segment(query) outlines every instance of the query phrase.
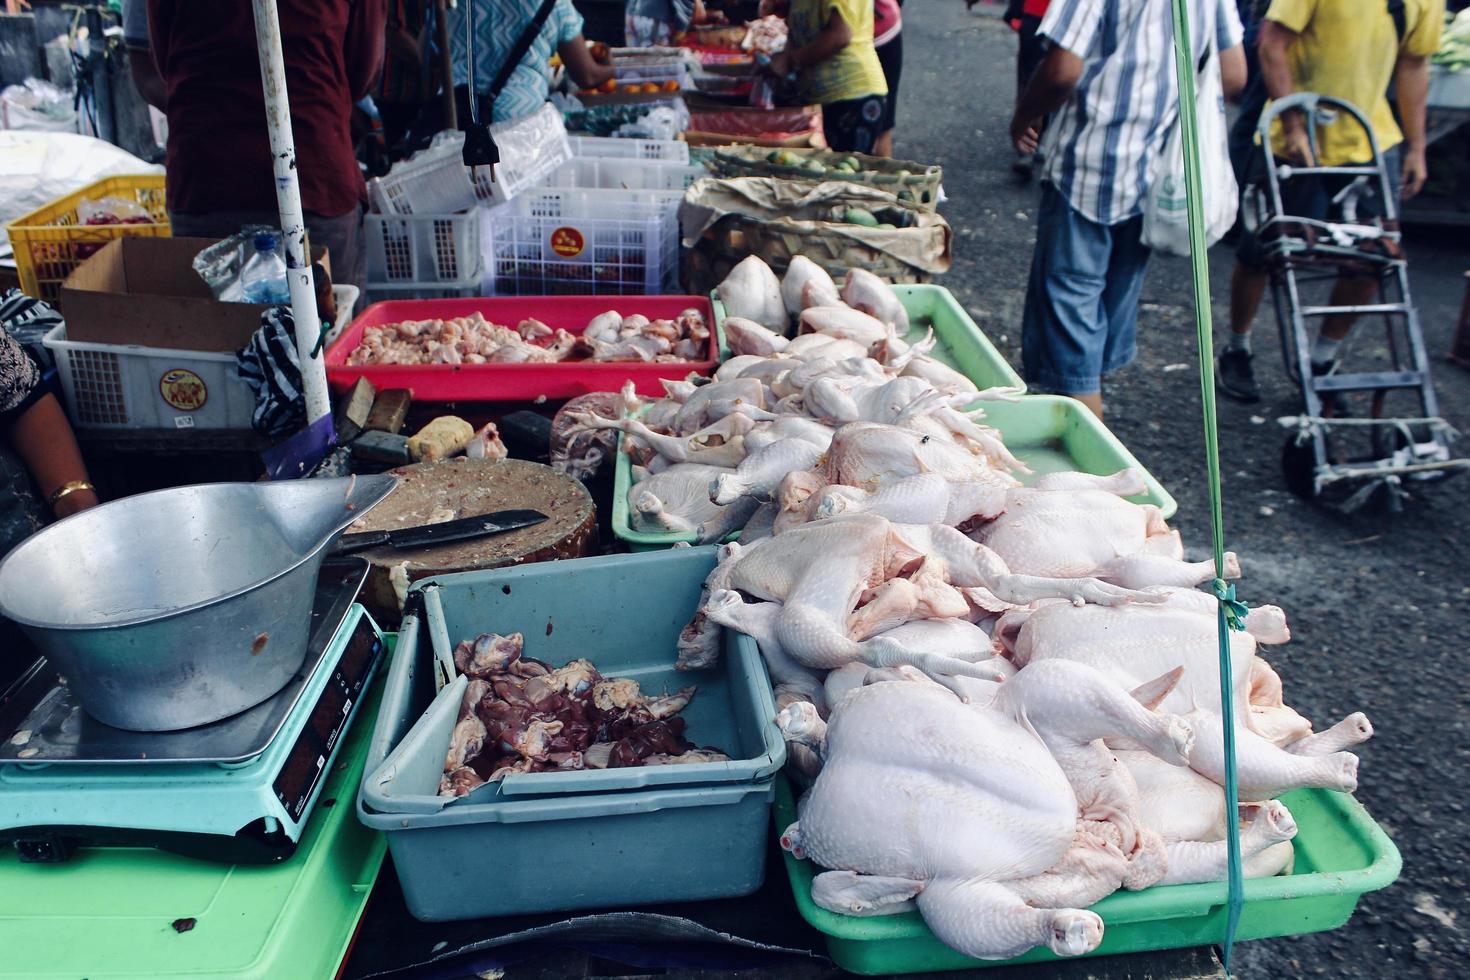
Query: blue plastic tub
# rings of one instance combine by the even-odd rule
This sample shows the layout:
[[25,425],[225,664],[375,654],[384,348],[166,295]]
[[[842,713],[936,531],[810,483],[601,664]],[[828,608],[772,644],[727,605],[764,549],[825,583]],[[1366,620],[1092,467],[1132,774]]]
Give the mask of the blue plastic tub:
[[[677,636],[697,607],[702,581],[715,564],[715,548],[709,547],[631,556],[585,559],[447,576],[418,583],[426,613],[405,618],[358,801],[359,819],[386,834],[410,913],[426,921],[730,897],[749,894],[762,884],[774,776],[786,759],[768,679],[755,644],[728,631],[720,664],[700,672],[674,672]],[[446,643],[487,631],[524,633],[527,656],[557,664],[585,656],[606,676],[633,677],[651,694],[694,684],[699,691],[684,713],[690,741],[724,750],[731,763],[518,775],[451,802],[435,795],[464,680],[444,682]]]

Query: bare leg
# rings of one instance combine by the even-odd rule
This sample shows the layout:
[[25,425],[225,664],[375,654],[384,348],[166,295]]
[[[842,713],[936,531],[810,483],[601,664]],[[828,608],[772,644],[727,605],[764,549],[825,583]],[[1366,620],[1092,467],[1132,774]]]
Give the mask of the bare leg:
[[1365,714],[1358,712],[1348,716],[1328,730],[1307,736],[1285,747],[1287,753],[1303,756],[1321,756],[1334,754],[1367,741],[1373,734],[1372,726]]
[[[1378,292],[1378,282],[1372,278],[1356,276],[1340,276],[1336,281],[1329,300],[1329,306],[1356,306],[1371,303]],[[1335,314],[1324,318],[1321,330],[1322,336],[1341,341],[1347,337],[1357,319],[1357,314]]]
[[1263,298],[1269,278],[1264,271],[1256,270],[1237,262],[1232,273],[1230,301],[1230,325],[1232,333],[1245,334],[1250,332]]
[[982,959],[1007,959],[1038,946],[1046,946],[1058,955],[1075,956],[1092,951],[1102,942],[1103,922],[1095,913],[1079,909],[1035,909],[1003,884],[971,880],[966,881],[938,880],[930,883],[918,896],[918,909],[937,938],[963,954]]
[[1076,394],[1069,396],[1080,402],[1090,410],[1097,418],[1102,419],[1104,415],[1103,402],[1101,392],[1086,394]]

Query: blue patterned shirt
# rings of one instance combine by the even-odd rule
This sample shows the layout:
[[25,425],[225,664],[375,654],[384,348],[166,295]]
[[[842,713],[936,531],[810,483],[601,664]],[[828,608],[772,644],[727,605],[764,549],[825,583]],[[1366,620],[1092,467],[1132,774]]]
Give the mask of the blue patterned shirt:
[[[524,29],[534,17],[540,6],[539,0],[460,0],[447,14],[455,86],[469,85],[469,71],[466,36],[466,12],[473,9],[475,62],[474,67],[474,85],[477,92],[486,94]],[[550,60],[559,45],[575,38],[583,32],[583,19],[569,0],[557,0],[545,24],[495,102],[492,121],[503,122],[526,117],[540,109],[548,97],[551,75]]]
[[[1050,120],[1042,143],[1045,154],[1043,180],[1052,183],[1073,209],[1096,224],[1116,225],[1141,213],[1151,176],[1151,165],[1158,156],[1178,114],[1178,91],[1174,66],[1172,8],[1169,0],[1052,0],[1037,33],[1083,60],[1083,73],[1071,98]],[[1190,0],[1191,40],[1197,65],[1213,37],[1218,52],[1242,43],[1242,27],[1233,2],[1226,0]]]

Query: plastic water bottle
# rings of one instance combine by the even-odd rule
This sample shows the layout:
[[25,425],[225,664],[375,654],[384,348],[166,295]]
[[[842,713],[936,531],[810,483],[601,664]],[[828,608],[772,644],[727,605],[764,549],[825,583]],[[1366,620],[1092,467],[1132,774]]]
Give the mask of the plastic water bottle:
[[289,304],[290,299],[286,265],[276,250],[277,243],[274,235],[260,232],[254,239],[255,253],[245,264],[241,273],[241,285],[246,303],[280,305]]

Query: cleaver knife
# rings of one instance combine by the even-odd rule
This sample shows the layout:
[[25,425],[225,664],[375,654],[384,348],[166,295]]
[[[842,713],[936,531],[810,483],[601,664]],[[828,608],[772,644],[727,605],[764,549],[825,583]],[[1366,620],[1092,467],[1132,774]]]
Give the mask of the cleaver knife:
[[506,510],[472,517],[406,528],[343,534],[333,552],[337,555],[351,554],[367,549],[387,546],[397,550],[421,549],[464,540],[480,538],[533,526],[547,520],[547,515],[535,510]]

